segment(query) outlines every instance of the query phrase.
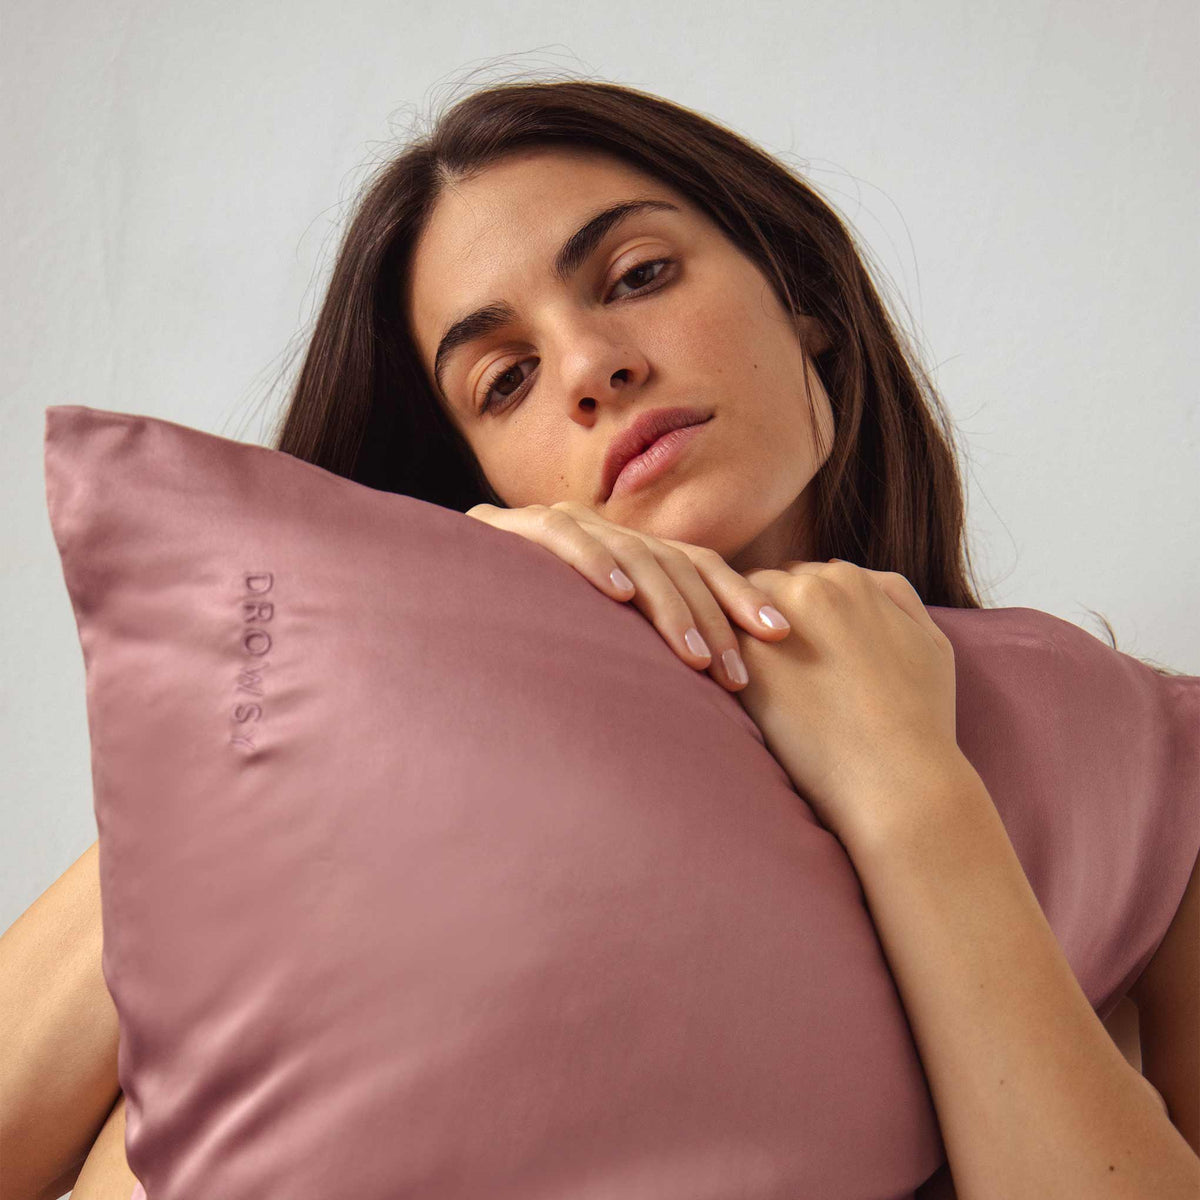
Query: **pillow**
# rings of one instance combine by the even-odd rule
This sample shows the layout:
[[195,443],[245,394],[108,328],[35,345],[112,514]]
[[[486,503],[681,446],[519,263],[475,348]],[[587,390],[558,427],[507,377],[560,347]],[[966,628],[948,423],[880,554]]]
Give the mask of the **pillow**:
[[[935,1113],[901,1003],[848,855],[793,787],[734,694],[680,661],[638,609],[613,601],[544,547],[437,505],[363,486],[280,452],[137,415],[63,404],[45,409],[46,503],[83,651],[101,879],[104,975],[118,1013],[128,1161],[152,1200],[315,1199],[704,1200],[907,1196],[945,1161]],[[1093,1007],[1107,1016],[1165,936],[1197,854],[1200,679],[1163,677],[1067,622],[1032,609],[929,609],[956,648],[959,743],[987,784],[1048,919]]]

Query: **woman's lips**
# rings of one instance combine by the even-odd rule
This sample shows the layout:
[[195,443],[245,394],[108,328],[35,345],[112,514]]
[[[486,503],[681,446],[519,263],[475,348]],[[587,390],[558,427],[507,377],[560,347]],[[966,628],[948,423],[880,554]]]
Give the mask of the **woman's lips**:
[[711,417],[704,421],[675,429],[661,436],[643,451],[625,464],[615,480],[609,499],[641,488],[668,471],[681,457],[702,428],[711,421]]

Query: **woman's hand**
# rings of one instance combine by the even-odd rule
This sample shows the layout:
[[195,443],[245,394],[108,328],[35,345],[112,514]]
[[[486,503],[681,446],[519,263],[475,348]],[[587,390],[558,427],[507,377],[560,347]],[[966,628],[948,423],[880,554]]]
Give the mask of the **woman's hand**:
[[[483,503],[470,508],[465,514],[490,525],[519,534],[547,548],[617,601],[631,601],[652,623],[684,662],[697,669],[708,669],[713,678],[734,693],[746,686],[747,676],[739,651],[739,640],[725,613],[756,639],[774,643],[787,637],[788,627],[782,615],[771,607],[772,597],[734,570],[713,550],[670,539],[662,539],[610,522],[575,501],[560,501],[550,506],[533,505],[509,509]],[[772,626],[759,614],[766,605]]]
[[763,646],[753,639],[739,637],[751,680],[738,699],[764,735],[766,744],[821,822],[847,846],[859,833],[877,830],[881,821],[904,817],[888,809],[901,796],[919,796],[930,783],[971,767],[956,742],[954,657],[951,643],[932,620],[912,585],[899,573],[869,570],[833,559],[829,563],[790,562],[781,569],[753,569],[745,579],[766,594],[792,623],[792,633],[777,646]]

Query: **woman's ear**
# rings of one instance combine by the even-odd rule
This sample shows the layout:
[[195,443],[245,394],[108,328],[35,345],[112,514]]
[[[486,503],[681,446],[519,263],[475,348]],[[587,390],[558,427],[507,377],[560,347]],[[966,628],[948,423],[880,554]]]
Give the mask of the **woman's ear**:
[[832,341],[824,325],[816,318],[807,314],[801,314],[796,317],[796,325],[802,344],[809,355],[815,357],[823,353],[832,346]]

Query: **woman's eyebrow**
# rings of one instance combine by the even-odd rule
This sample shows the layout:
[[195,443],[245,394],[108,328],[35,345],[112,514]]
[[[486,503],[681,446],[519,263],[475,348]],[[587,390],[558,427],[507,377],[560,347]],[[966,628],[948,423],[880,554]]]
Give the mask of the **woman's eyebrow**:
[[[633,199],[618,202],[604,208],[589,218],[565,240],[555,257],[553,269],[555,277],[565,284],[576,273],[612,228],[633,214],[651,210],[681,211],[676,204],[657,199]],[[444,396],[443,373],[450,359],[456,350],[515,321],[518,316],[511,305],[502,301],[496,301],[480,307],[453,322],[439,340],[434,361],[434,376]]]

